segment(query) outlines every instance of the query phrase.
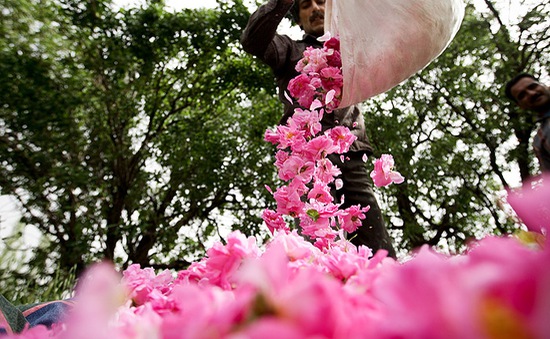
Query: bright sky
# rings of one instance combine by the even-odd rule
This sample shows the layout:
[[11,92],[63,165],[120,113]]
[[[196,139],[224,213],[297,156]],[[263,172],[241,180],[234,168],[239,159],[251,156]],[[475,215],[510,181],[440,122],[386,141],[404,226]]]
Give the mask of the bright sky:
[[[166,5],[170,8],[172,8],[176,10],[184,8],[198,8],[202,7],[213,8],[217,6],[216,0],[165,0]],[[131,6],[134,5],[138,5],[144,1],[138,0],[115,0],[114,2],[118,4],[121,7]]]
[[213,8],[217,6],[217,4],[215,0],[166,0],[166,4],[170,7],[175,9],[188,8],[197,8],[202,7]]
[[[523,14],[525,9],[529,8],[534,4],[535,4],[541,0],[501,0],[497,2],[497,7],[503,15],[504,20],[508,19],[509,21],[514,15],[514,13],[519,14]],[[217,6],[216,0],[164,0],[168,7],[176,10],[184,8],[198,8],[202,7],[213,8]],[[144,0],[115,0],[114,2],[123,7],[130,6],[142,3]],[[474,2],[479,9],[486,9],[486,6],[483,0],[474,0]],[[244,2],[249,4],[251,8],[255,6],[253,0],[248,0]]]
[[167,0],[166,3],[171,7],[176,8],[174,9],[185,8],[190,8],[207,7],[212,8],[216,7],[217,4],[215,0]]
[[[518,15],[522,15],[535,4],[536,4],[541,0],[498,0],[496,6],[497,10],[501,13],[501,18],[506,22],[514,22]],[[184,8],[188,8],[192,9],[204,7],[209,8],[215,8],[217,5],[216,0],[165,0],[167,7],[176,11]],[[293,38],[299,38],[302,34],[299,28],[290,24],[290,22],[283,21],[278,31],[281,33],[286,34]],[[121,7],[125,7],[138,5],[144,1],[142,0],[114,0],[114,3]],[[487,11],[487,6],[483,0],[473,0],[474,3],[477,9],[483,11]],[[251,10],[256,9],[255,0],[244,0]]]
[[[218,6],[216,0],[165,0],[166,6],[175,11],[185,8],[195,9],[198,8],[214,8]],[[292,25],[289,20],[284,19],[278,29],[279,33],[286,34],[292,38],[297,39],[302,37],[303,33],[299,27]],[[144,2],[141,0],[114,0],[114,3],[120,7],[136,6]],[[252,13],[257,7],[254,0],[244,0],[245,6],[246,4]]]

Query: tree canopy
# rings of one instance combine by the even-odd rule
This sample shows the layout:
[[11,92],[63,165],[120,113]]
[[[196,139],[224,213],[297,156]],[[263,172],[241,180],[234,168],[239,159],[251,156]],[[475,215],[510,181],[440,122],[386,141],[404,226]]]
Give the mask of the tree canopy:
[[[267,236],[260,220],[261,210],[274,202],[264,186],[276,184],[271,146],[262,140],[265,129],[276,124],[283,108],[276,98],[274,79],[267,66],[242,51],[238,40],[251,12],[241,1],[220,0],[216,9],[186,9],[176,12],[167,11],[162,0],[148,0],[141,7],[117,10],[108,0],[4,0],[0,6],[0,193],[15,196],[22,211],[22,226],[35,226],[43,235],[41,245],[33,250],[29,266],[16,270],[0,265],[0,275],[5,283],[36,280],[37,287],[48,282],[39,276],[59,270],[64,274],[79,272],[90,262],[107,257],[123,267],[129,264],[180,269],[201,256],[213,240],[222,240],[230,227],[265,240]],[[468,240],[487,234],[506,234],[519,226],[500,208],[498,192],[513,185],[509,174],[519,174],[523,180],[539,171],[528,142],[534,130],[532,117],[505,100],[502,89],[506,81],[520,71],[530,71],[548,80],[549,3],[525,3],[516,23],[501,14],[504,4],[495,0],[485,0],[476,7],[468,3],[466,19],[451,46],[425,70],[394,89],[364,103],[368,133],[377,155],[392,153],[399,171],[407,178],[405,184],[378,191],[391,231],[403,252],[427,244],[446,248],[452,252],[460,251]]]
[[34,226],[44,234],[43,243],[34,253],[32,265],[47,271],[53,267],[82,270],[90,261],[106,258],[123,265],[130,263],[180,268],[204,253],[206,242],[223,237],[224,229],[235,225],[246,233],[259,234],[260,214],[267,201],[264,185],[273,182],[271,147],[262,141],[266,125],[274,125],[279,117],[271,75],[240,50],[239,36],[250,14],[240,1],[220,2],[218,9],[185,10],[175,13],[165,11],[162,1],[150,1],[138,8],[115,10],[108,1],[7,1],[1,10],[0,75],[0,124],[0,183],[1,193],[16,196],[23,211],[22,224]]

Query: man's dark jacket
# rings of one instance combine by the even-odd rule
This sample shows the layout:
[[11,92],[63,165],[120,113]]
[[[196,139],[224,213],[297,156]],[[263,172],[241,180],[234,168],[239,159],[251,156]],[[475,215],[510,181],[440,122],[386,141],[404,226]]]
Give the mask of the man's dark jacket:
[[[279,91],[279,97],[284,105],[284,114],[281,120],[281,124],[286,123],[287,119],[292,116],[297,105],[292,106],[284,95],[290,81],[299,74],[295,69],[296,64],[303,56],[303,52],[310,46],[320,48],[324,45],[311,35],[305,35],[302,40],[296,41],[285,35],[277,34],[276,29],[291,7],[276,0],[270,0],[256,11],[250,18],[247,26],[242,35],[241,42],[245,51],[257,57],[271,67],[275,75]],[[322,122],[323,130],[339,125],[347,126],[357,139],[349,149],[353,152],[363,152],[372,155],[372,148],[366,134],[363,116],[357,106],[351,106],[346,108],[336,110],[329,114],[324,114]]]
[[533,147],[535,154],[539,161],[540,167],[542,171],[549,172],[550,170],[550,111],[541,117],[538,121],[540,125],[539,129],[538,129],[533,141]]

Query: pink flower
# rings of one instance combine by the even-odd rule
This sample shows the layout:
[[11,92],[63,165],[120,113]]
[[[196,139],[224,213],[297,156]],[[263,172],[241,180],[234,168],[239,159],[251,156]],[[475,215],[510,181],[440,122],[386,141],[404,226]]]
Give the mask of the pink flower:
[[265,132],[264,136],[264,140],[270,143],[275,145],[279,143],[279,135],[275,129],[275,131],[268,129]]
[[233,275],[237,270],[241,264],[244,258],[259,256],[259,250],[256,244],[256,239],[253,237],[246,238],[246,236],[238,231],[231,232],[227,239],[227,245],[217,242],[207,252],[208,259],[206,260],[206,264],[204,276],[208,279],[210,283],[218,286],[224,289],[232,289]]
[[298,235],[296,230],[289,233],[279,233],[268,243],[267,248],[269,248],[272,246],[282,246],[284,250],[290,261],[305,260],[319,256],[321,253],[318,248],[314,247],[311,243],[305,240],[302,236]]
[[308,74],[314,73],[318,73],[322,69],[328,66],[325,52],[326,53],[323,49],[309,47],[303,53],[304,57],[298,62],[295,68],[299,73]]
[[233,328],[244,321],[253,296],[250,292],[242,289],[238,291],[233,291],[221,290],[219,287],[210,285],[179,285],[174,288],[172,297],[178,302],[177,311],[164,316],[161,326],[162,338],[170,339],[189,338],[228,338]]
[[348,152],[350,147],[357,138],[356,136],[352,134],[348,128],[344,126],[337,126],[329,130],[329,134],[335,145],[338,145],[339,149],[336,153],[344,153]]
[[275,339],[281,338],[290,339],[301,339],[305,337],[305,335],[299,325],[278,318],[270,317],[263,317],[254,322],[247,327],[241,328],[240,332],[236,333],[232,338],[237,339],[252,338]]
[[[254,312],[249,316],[254,319],[269,319],[275,323],[268,326],[275,332],[267,333],[269,339],[275,334],[295,336],[295,331],[298,331],[298,337],[307,338],[317,337],[324,338],[346,337],[346,330],[352,323],[348,316],[349,312],[347,299],[342,297],[342,284],[333,278],[311,267],[306,267],[290,272],[288,268],[289,260],[280,244],[275,244],[268,248],[261,258],[249,261],[242,271],[241,278],[242,284],[256,289],[257,293],[256,299],[257,304],[251,308]],[[259,330],[252,326],[251,330]],[[257,333],[265,334],[264,330]],[[246,327],[241,329],[246,333]]]
[[332,50],[332,53],[330,52],[326,54],[327,62],[328,66],[341,68],[342,67],[342,63],[341,52],[338,50]]
[[475,305],[477,297],[476,289],[467,280],[468,275],[464,275],[460,264],[452,262],[448,258],[433,252],[424,246],[414,258],[400,266],[390,266],[382,272],[373,283],[371,292],[373,297],[380,302],[381,310],[381,320],[377,325],[377,334],[373,337],[386,338],[478,338],[482,337],[477,331],[475,318],[478,313]]
[[[160,338],[162,319],[161,313],[151,304],[148,303],[137,308],[121,308],[117,314],[117,325],[116,331],[111,332],[112,338]],[[121,335],[114,335],[117,331]]]
[[316,88],[313,84],[312,86],[310,77],[305,74],[301,74],[290,81],[288,87],[288,91],[293,97],[298,99],[298,103],[303,107],[309,107],[313,101],[316,93]]
[[[139,264],[132,264],[123,273],[123,277],[122,281],[127,287],[131,293],[131,297],[136,305],[141,305],[151,300],[151,293],[157,289],[162,294],[166,294],[170,291],[173,278],[170,271],[166,270],[156,275],[152,268],[147,268],[141,269]],[[156,296],[157,300],[160,296]]]
[[323,183],[328,183],[333,181],[335,177],[341,174],[341,172],[338,167],[336,167],[328,158],[324,158],[317,161],[317,165],[315,171],[314,177],[316,181],[319,181]]
[[315,136],[321,131],[322,127],[320,121],[321,120],[320,115],[318,111],[310,111],[297,108],[294,113],[292,117],[288,121],[288,125],[292,128],[300,129],[305,131],[305,136],[306,138]]
[[550,272],[547,265],[550,258],[550,249],[547,245],[543,250],[532,250],[519,243],[515,238],[497,237],[487,237],[472,246],[468,254],[468,261],[463,273],[472,284],[476,292],[474,297],[468,296],[477,303],[477,320],[485,333],[490,333],[496,336],[503,336],[513,332],[515,337],[527,337],[542,338],[548,335],[550,328],[547,321],[547,316],[550,309]]
[[289,215],[295,217],[301,214],[303,210],[304,204],[301,200],[301,194],[288,186],[282,186],[274,193],[274,197],[277,202],[277,213]]
[[339,212],[338,218],[341,228],[350,233],[356,231],[358,227],[362,226],[362,220],[366,218],[364,213],[367,213],[371,206],[367,206],[362,208],[358,205],[353,205],[348,208],[340,213]]
[[305,145],[306,141],[304,136],[305,132],[302,130],[292,128],[285,126],[279,125],[277,128],[277,133],[279,137],[279,143],[278,148],[283,149],[290,147],[294,150],[298,151]]
[[332,227],[332,220],[336,215],[339,206],[335,204],[329,203],[327,204],[319,202],[315,200],[311,200],[310,202],[305,204],[304,208],[305,214],[300,219],[301,223],[300,225],[303,230],[303,234],[308,235],[313,238],[327,238],[334,239],[336,235],[335,231]]
[[414,258],[401,265],[387,267],[373,280],[371,292],[373,297],[380,302],[382,313],[375,337],[462,338],[502,337],[508,335],[515,337],[544,337],[548,332],[547,321],[543,319],[550,308],[550,270],[544,269],[550,257],[548,249],[533,251],[521,245],[513,238],[490,237],[472,245],[468,253],[463,256],[448,257],[435,253],[426,246],[417,253]]
[[337,90],[337,97],[343,85],[343,77],[339,68],[333,67],[328,67],[320,70],[320,77],[323,89],[327,91],[333,90]]
[[322,83],[321,79],[317,73],[315,73],[310,75],[309,74],[310,84],[310,85],[314,87],[316,91],[321,89],[322,87]]
[[374,184],[378,187],[386,186],[392,183],[401,184],[404,180],[400,173],[393,171],[394,165],[394,161],[392,156],[388,154],[382,154],[381,159],[376,159],[374,164],[374,168],[370,175],[373,180]]
[[304,183],[308,183],[312,178],[314,171],[314,163],[311,161],[307,161],[300,156],[292,155],[282,164],[279,170],[279,175],[280,179],[287,181],[293,179],[299,180]]
[[306,161],[298,170],[298,171],[294,179],[305,184],[309,183],[312,179],[314,173],[315,167],[315,163],[311,161]]
[[[338,246],[332,246],[319,260],[324,266],[336,279],[344,281],[356,274],[359,270],[364,269],[368,266],[368,257],[358,255],[358,252],[355,246],[348,246],[345,248]],[[365,252],[361,252],[368,255],[369,253]]]
[[118,308],[125,304],[127,295],[125,289],[120,284],[120,275],[115,270],[113,265],[109,263],[103,262],[91,266],[86,271],[79,279],[75,299],[75,305],[64,321],[63,329],[59,335],[59,338],[80,338],[84,339],[101,338],[108,338],[112,337],[113,332],[110,326]]
[[319,160],[333,153],[338,152],[339,148],[338,146],[334,144],[333,140],[328,136],[324,135],[320,135],[310,140],[305,147],[304,150],[310,160],[315,161]]
[[324,47],[327,49],[340,50],[340,41],[338,37],[331,37],[331,38],[324,42]]
[[198,262],[194,262],[186,269],[178,272],[177,277],[175,280],[174,285],[184,284],[197,283],[204,279],[206,270],[206,258]]
[[521,190],[508,192],[508,201],[518,216],[525,224],[530,231],[541,233],[550,228],[550,206],[548,202],[550,201],[550,174],[546,174],[542,176],[542,181],[539,183],[534,183],[528,182],[524,184]]
[[271,233],[273,234],[277,231],[282,231],[285,233],[289,232],[290,230],[287,224],[284,220],[282,215],[271,210],[267,209],[262,213],[262,218],[266,224]]
[[313,188],[308,192],[308,199],[314,199],[322,203],[332,203],[334,198],[333,197],[330,192],[330,189],[326,182],[320,181],[316,181],[314,184]]
[[275,155],[275,160],[276,158],[275,165],[277,168],[281,168],[286,161],[290,156],[289,152],[288,152],[284,150],[279,150]]

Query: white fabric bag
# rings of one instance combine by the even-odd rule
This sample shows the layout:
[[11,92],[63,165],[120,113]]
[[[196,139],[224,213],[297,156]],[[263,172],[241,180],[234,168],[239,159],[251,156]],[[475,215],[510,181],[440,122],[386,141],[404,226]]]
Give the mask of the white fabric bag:
[[325,4],[325,32],[330,32],[332,36],[339,36],[342,59],[342,71],[344,78],[343,96],[339,107],[344,107],[361,102],[366,99],[389,90],[425,67],[445,49],[458,31],[464,15],[464,5],[461,0],[327,0]]

